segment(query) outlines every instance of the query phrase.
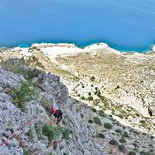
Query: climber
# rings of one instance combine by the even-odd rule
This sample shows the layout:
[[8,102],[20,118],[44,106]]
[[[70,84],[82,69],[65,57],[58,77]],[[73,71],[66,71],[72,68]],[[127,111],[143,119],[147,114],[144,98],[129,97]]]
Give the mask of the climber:
[[59,109],[57,109],[53,107],[52,106],[51,113],[52,114],[55,116],[56,120],[56,124],[59,125],[59,123],[62,119],[62,114],[63,114],[61,110]]
[[[63,114],[61,110],[59,109],[57,104],[56,103],[54,98],[52,96],[52,101],[53,105],[52,103],[51,114],[53,114],[55,116],[56,120],[56,124],[59,125],[59,123],[62,119],[62,114]],[[57,103],[58,103],[58,102],[57,101]]]

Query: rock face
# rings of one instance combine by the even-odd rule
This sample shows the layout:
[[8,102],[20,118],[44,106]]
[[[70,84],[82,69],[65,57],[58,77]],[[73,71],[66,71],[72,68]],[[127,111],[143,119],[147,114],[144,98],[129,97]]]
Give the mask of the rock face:
[[[65,153],[69,155],[76,154],[80,155],[84,154],[89,155],[90,154],[102,155],[106,154],[103,148],[93,140],[93,136],[95,131],[89,130],[88,126],[82,120],[81,116],[77,113],[73,104],[73,99],[69,98],[68,90],[66,86],[61,82],[59,77],[42,71],[38,71],[38,76],[33,78],[33,81],[41,81],[41,87],[39,90],[39,97],[37,101],[31,101],[26,103],[26,107],[25,112],[21,112],[18,107],[17,107],[12,103],[11,96],[9,95],[7,90],[11,87],[19,85],[21,81],[25,80],[23,76],[12,73],[0,68],[0,127],[1,125],[0,132],[1,137],[0,144],[1,144],[9,137],[11,133],[15,132],[14,136],[5,144],[7,145],[0,146],[0,154],[3,155],[13,155],[11,154],[22,155],[26,147],[33,153],[31,154],[44,155],[52,153],[59,155],[63,155]],[[62,110],[64,114],[64,120],[66,127],[70,129],[72,133],[70,140],[60,139],[54,143],[58,143],[57,149],[54,149],[53,145],[51,146],[48,145],[48,140],[46,136],[42,136],[40,139],[35,131],[35,124],[39,122],[44,123],[48,120],[44,119],[46,118],[50,119],[45,109],[40,103],[40,98],[45,97],[48,99],[54,98],[57,101],[59,101],[59,106]],[[16,131],[15,128],[16,128],[23,123],[27,121],[27,120],[31,120],[31,123]],[[30,139],[26,133],[30,130],[34,131],[33,140]]]
[[18,83],[24,79],[21,75],[17,75],[13,73],[9,72],[7,72],[2,68],[0,68],[0,85],[1,89],[3,89],[15,86],[18,84],[20,84]]

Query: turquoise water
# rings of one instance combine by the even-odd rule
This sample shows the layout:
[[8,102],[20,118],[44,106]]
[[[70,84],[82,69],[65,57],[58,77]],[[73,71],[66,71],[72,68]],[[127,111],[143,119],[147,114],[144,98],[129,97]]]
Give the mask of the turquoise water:
[[63,42],[74,43],[79,46],[83,47],[90,44],[98,42],[106,42],[112,47],[116,49],[128,51],[144,51],[149,49],[155,42],[155,0],[84,0],[75,0],[28,0],[0,0],[0,46],[6,46],[11,47],[16,46],[20,44],[31,44],[35,42],[56,42]]

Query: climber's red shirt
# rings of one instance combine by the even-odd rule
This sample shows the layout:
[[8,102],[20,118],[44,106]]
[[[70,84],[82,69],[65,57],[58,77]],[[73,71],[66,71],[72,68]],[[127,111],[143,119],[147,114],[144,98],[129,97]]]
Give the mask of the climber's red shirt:
[[51,114],[55,114],[56,112],[56,108],[52,108],[51,110]]

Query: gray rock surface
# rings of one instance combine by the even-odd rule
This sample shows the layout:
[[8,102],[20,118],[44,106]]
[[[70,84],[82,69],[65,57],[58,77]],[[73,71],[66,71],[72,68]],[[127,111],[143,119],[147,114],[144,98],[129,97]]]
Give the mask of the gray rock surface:
[[42,138],[38,140],[38,136],[35,132],[34,135],[33,140],[30,140],[26,134],[30,129],[34,130],[34,125],[39,121],[45,124],[46,120],[39,115],[49,118],[45,110],[39,102],[39,99],[35,101],[31,101],[26,104],[25,112],[21,112],[11,101],[11,96],[4,91],[6,89],[20,84],[20,82],[25,79],[21,76],[4,70],[4,69],[0,68],[0,89],[1,87],[0,96],[0,135],[2,136],[0,140],[0,144],[9,137],[9,136],[13,130],[23,123],[30,119],[34,116],[37,116],[32,120],[31,124],[27,125],[15,132],[14,137],[10,139],[6,145],[0,147],[0,155],[11,155],[13,154],[18,155],[22,155],[25,147],[30,149],[34,154],[41,155],[47,155],[51,152],[59,155],[63,155],[65,152],[68,155],[78,154],[79,155],[102,155],[106,154],[101,146],[97,145],[95,141],[93,141],[92,137],[92,131],[88,129],[87,125],[82,121],[81,116],[77,113],[73,104],[74,100],[70,98],[67,87],[61,82],[59,77],[48,73],[48,74],[42,71],[39,71],[38,77],[34,77],[33,81],[41,80],[41,85],[42,89],[38,92],[40,93],[40,97],[44,96],[48,99],[52,99],[53,96],[56,101],[60,101],[58,105],[62,110],[64,114],[64,120],[66,123],[65,127],[69,128],[72,132],[71,139],[67,141],[62,139],[58,139],[58,145],[55,151],[52,146],[48,147],[48,140],[46,136],[42,136]]

